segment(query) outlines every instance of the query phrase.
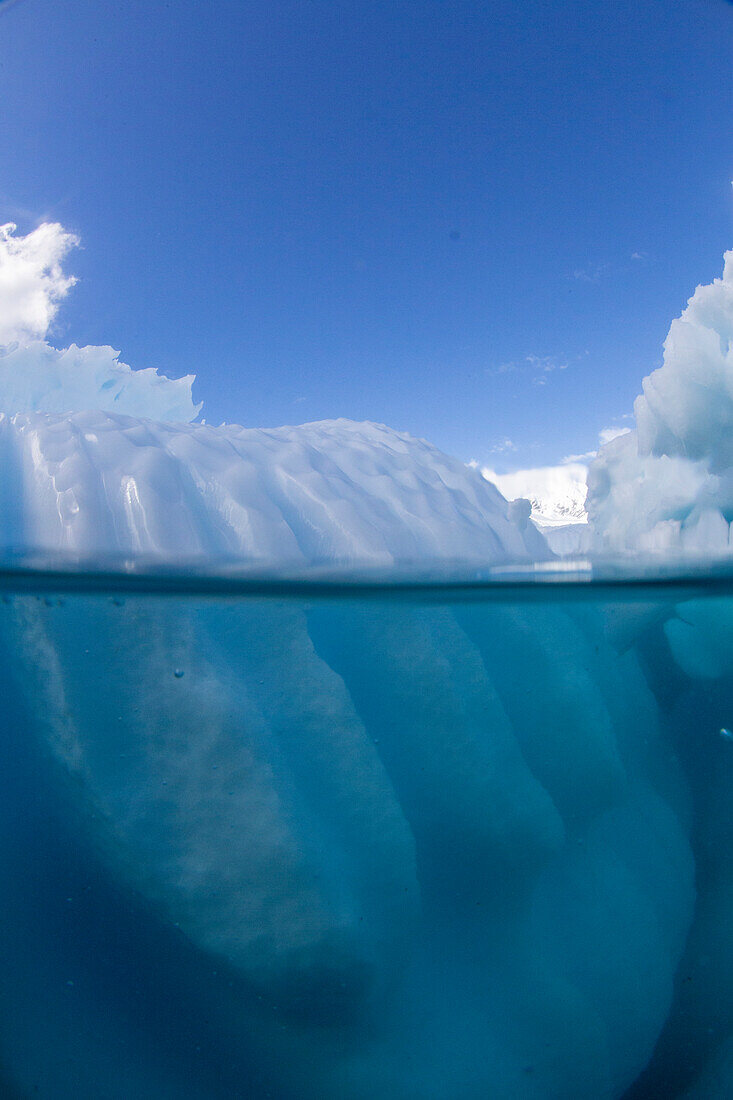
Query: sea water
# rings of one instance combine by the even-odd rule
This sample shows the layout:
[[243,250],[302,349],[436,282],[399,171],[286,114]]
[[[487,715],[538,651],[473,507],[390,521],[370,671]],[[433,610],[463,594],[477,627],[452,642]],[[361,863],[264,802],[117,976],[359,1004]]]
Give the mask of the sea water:
[[0,1058],[3,1096],[49,1098],[394,1098],[398,1100],[728,1097],[733,1086],[733,590],[729,576],[597,581],[584,576],[422,583],[285,582],[12,570],[5,574],[0,619],[2,657]]

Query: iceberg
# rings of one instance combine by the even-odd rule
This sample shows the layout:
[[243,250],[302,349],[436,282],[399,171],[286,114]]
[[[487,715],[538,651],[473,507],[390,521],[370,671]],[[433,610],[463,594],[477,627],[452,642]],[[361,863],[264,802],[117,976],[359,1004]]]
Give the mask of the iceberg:
[[680,317],[672,322],[664,347],[663,365],[643,380],[643,391],[634,404],[636,428],[603,446],[589,468],[587,506],[596,549],[607,552],[682,553],[699,556],[727,556],[731,551],[730,526],[733,516],[733,258],[733,251],[725,253],[723,277],[697,288]]
[[[120,554],[157,555],[173,562],[200,557],[211,563],[222,557],[284,565],[347,562],[388,566],[396,562],[460,560],[486,564],[546,559],[551,553],[531,524],[513,519],[508,502],[480,474],[422,441],[379,425],[342,420],[266,430],[161,422],[93,409],[64,415],[21,413],[0,419],[0,447],[3,455],[2,492],[5,503],[0,520],[0,542],[8,548],[91,557]],[[152,376],[139,384],[152,388],[155,402],[160,383]]]
[[[49,319],[68,286],[57,264],[70,243],[58,226],[23,247],[6,226],[0,257],[41,279],[42,295],[27,294],[0,363],[0,538],[10,568],[17,554],[39,554],[41,562],[129,566],[90,593],[76,574],[7,573],[0,611],[0,675],[4,700],[0,864],[4,902],[0,1056],[8,1096],[289,1100],[620,1099],[725,1094],[731,1083],[730,802],[731,613],[728,599],[641,588],[619,593],[587,586],[431,587],[277,584],[201,591],[196,577],[172,596],[139,563],[182,565],[233,561],[256,568],[375,567],[389,578],[401,565],[470,564],[470,571],[553,559],[524,498],[509,503],[481,474],[407,434],[380,425],[337,420],[268,430],[198,423],[189,377],[175,381],[127,367],[111,348],[54,349],[44,341]],[[682,336],[668,343],[664,367],[637,409],[637,432],[610,443],[595,463],[590,516],[606,545],[623,547],[693,528],[710,544],[728,467],[723,406],[713,447],[703,447],[704,407],[673,416],[700,388],[688,386]],[[721,357],[726,281],[698,291],[682,324]],[[633,486],[640,486],[640,518],[632,517]]]
[[[656,703],[633,650],[619,654],[605,638],[602,615],[579,608],[395,602],[392,596],[359,601],[345,591],[337,600],[288,597],[217,601],[68,595],[61,602],[18,593],[4,608],[0,638],[25,737],[71,835],[58,863],[74,860],[120,898],[122,932],[134,942],[160,929],[164,959],[150,964],[158,986],[183,998],[206,1053],[173,1088],[177,1096],[386,1097],[620,1097],[647,1065],[674,1002],[674,978],[694,916],[694,863],[688,828],[686,782],[666,750]],[[339,421],[270,430],[160,422],[99,410],[23,413],[2,419],[4,544],[77,557],[152,554],[169,561],[236,559],[257,563],[468,561],[488,563],[531,561],[549,553],[524,507],[508,504],[481,475],[409,436],[375,425]],[[40,1076],[45,1094],[59,1093],[59,1049],[73,1048],[88,1067],[67,1092],[92,1096],[117,1047],[110,1041],[89,1052],[99,980],[76,980],[71,1041],[52,1019],[41,1030],[18,1010],[4,1028],[13,1076],[25,1088]],[[160,1045],[153,1067],[141,1064],[140,1037],[132,1030],[120,1096],[170,1088],[180,1035],[166,1036],[148,1022]],[[224,1077],[214,1074],[222,1034],[237,1053]],[[125,997],[104,995],[105,1010],[129,1030]],[[46,980],[23,972],[23,988],[46,990]]]
[[120,353],[107,346],[53,348],[46,339],[60,302],[76,281],[62,272],[61,262],[78,240],[56,223],[43,224],[25,237],[10,223],[0,227],[0,447],[3,458],[0,480],[0,544],[8,551],[74,555],[91,559],[114,555],[155,555],[173,562],[198,557],[210,563],[223,557],[293,566],[329,562],[376,564],[456,559],[486,564],[537,560],[551,556],[544,539],[476,472],[425,442],[380,425],[341,420],[267,430],[193,424],[203,407],[192,400],[193,375],[171,380],[151,368],[135,370],[120,360]]

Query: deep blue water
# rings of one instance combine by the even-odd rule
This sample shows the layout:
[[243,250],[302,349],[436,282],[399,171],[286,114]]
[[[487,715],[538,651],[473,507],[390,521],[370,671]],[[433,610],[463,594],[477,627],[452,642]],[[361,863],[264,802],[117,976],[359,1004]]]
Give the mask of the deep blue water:
[[101,584],[94,593],[74,581],[25,575],[22,586],[10,579],[0,613],[2,712],[0,1051],[2,1096],[65,1098],[475,1098],[727,1097],[733,1087],[733,591],[724,580],[650,583],[392,587],[206,586]]

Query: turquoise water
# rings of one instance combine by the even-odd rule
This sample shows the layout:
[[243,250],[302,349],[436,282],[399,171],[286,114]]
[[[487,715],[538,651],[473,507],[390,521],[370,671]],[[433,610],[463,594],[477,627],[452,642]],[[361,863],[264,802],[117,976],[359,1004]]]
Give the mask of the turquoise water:
[[463,577],[460,583],[206,576],[85,574],[8,569],[0,611],[2,659],[0,1058],[4,1096],[60,1098],[472,1098],[728,1097],[733,1087],[733,585],[725,573],[633,581],[628,577]]

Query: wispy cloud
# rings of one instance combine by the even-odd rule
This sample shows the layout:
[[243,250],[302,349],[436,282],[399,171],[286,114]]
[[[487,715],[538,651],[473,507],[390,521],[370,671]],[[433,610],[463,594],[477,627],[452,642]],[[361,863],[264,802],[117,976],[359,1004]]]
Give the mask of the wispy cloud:
[[547,381],[547,375],[559,370],[562,371],[567,369],[568,365],[567,361],[562,360],[555,356],[542,356],[530,355],[525,358],[534,372],[533,383],[536,385],[546,385]]
[[577,281],[588,283],[597,283],[607,271],[609,267],[608,263],[601,263],[599,264],[592,264],[580,267],[574,269],[571,277]]
[[568,366],[568,362],[555,356],[545,356],[527,355],[526,360],[532,368],[543,372],[548,373],[558,370],[565,370]]
[[505,437],[497,442],[489,449],[489,453],[504,453],[518,450],[516,444],[509,438]]
[[644,261],[649,258],[648,253],[643,251],[635,251],[631,253],[631,259],[637,261]]
[[534,354],[528,354],[520,359],[504,362],[494,367],[487,368],[487,374],[498,375],[513,373],[531,375],[535,384],[545,384],[546,380],[544,376],[553,372],[566,370],[570,364],[566,358],[555,355],[547,355],[541,356]]

